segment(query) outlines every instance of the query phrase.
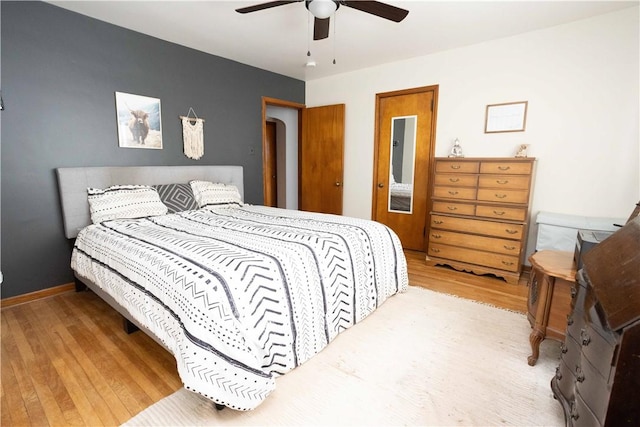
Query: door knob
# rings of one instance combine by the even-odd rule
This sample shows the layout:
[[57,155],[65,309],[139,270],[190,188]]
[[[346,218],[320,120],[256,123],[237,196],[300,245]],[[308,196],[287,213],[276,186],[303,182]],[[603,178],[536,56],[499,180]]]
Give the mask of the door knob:
[[341,183],[340,182],[336,182],[335,185],[336,187],[340,187]]
[[378,186],[379,188],[383,188],[384,187],[384,183],[379,183]]

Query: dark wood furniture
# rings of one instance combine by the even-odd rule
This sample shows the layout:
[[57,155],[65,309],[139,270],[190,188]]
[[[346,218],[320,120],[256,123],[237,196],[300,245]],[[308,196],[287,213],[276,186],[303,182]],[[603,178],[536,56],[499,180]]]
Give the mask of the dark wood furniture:
[[637,217],[587,253],[584,257],[584,267],[579,271],[577,291],[572,301],[572,313],[568,321],[567,334],[562,349],[561,362],[551,383],[554,395],[562,405],[567,426],[640,426],[640,217]]
[[529,338],[532,350],[532,354],[528,358],[528,364],[534,366],[539,356],[539,346],[544,339],[549,338],[562,342],[565,338],[567,318],[571,310],[571,290],[575,285],[574,254],[570,252],[549,250],[543,250],[530,255],[531,271],[528,286],[529,290],[528,297],[528,319],[532,327],[532,331]]
[[535,162],[535,158],[436,158],[433,179],[432,203],[428,239],[427,265],[442,264],[477,274],[492,274],[505,279],[508,283],[517,284],[522,268],[529,218],[529,207]]

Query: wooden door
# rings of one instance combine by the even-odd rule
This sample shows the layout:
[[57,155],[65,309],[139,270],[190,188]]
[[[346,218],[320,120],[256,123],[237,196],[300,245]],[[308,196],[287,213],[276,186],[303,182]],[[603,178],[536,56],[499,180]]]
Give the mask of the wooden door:
[[[378,94],[376,98],[376,133],[374,157],[374,177],[372,218],[387,225],[397,233],[405,249],[425,251],[426,240],[430,167],[434,153],[433,139],[435,134],[435,108],[437,97],[437,86],[421,88]],[[403,117],[415,117],[415,137],[412,199],[409,208],[404,211],[391,209],[390,199],[391,169],[391,159],[393,147],[395,143],[392,137],[392,120]]]
[[277,207],[277,160],[276,137],[276,124],[273,122],[265,122],[266,130],[264,141],[263,153],[264,163],[264,168],[263,175],[265,179],[264,188],[264,202],[265,206]]
[[343,160],[344,150],[344,126],[345,104],[307,108],[302,110],[302,139],[299,152],[300,183],[299,188],[299,206],[300,210],[338,214],[342,214],[342,206],[343,192],[342,188],[344,164]]

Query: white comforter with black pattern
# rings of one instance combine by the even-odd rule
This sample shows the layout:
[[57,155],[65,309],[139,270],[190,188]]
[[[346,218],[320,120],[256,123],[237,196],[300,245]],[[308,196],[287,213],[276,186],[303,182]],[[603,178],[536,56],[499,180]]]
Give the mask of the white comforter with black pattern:
[[247,205],[194,211],[140,219],[107,221],[86,227],[77,237],[71,263],[76,274],[98,285],[158,337],[175,356],[180,376],[186,388],[221,404],[240,410],[250,410],[259,405],[275,387],[275,378],[298,366],[319,352],[341,332],[365,318],[389,297],[406,289],[408,283],[406,262],[398,237],[384,225],[371,221],[331,215]]

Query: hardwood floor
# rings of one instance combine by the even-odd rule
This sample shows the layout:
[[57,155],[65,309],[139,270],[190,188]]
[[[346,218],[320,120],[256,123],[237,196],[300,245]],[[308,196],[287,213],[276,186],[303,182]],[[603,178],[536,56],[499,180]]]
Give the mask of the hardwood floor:
[[[120,315],[91,292],[69,292],[64,294],[1,309],[1,426],[15,426],[120,425],[150,405],[179,389],[182,385],[177,373],[174,357],[141,331],[128,335],[124,332]],[[522,278],[519,285],[508,285],[503,280],[487,276],[480,277],[443,267],[427,267],[422,252],[407,252],[410,284],[480,301],[507,309],[525,312],[527,295],[526,280]]]
[[405,250],[408,266],[409,284],[482,302],[499,307],[519,312],[526,313],[528,290],[527,286],[528,272],[522,274],[517,285],[508,284],[503,280],[490,275],[478,276],[469,273],[457,271],[445,266],[430,267],[425,264],[425,253]]

